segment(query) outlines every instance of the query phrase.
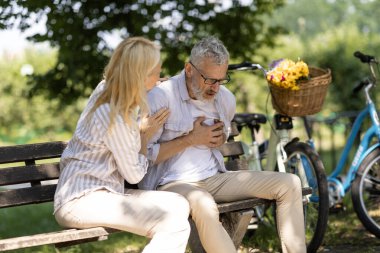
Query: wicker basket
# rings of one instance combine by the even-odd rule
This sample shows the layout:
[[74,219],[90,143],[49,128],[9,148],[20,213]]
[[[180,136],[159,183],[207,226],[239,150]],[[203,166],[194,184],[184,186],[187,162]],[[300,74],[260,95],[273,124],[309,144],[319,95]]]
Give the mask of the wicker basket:
[[282,88],[268,82],[270,88],[272,99],[272,105],[277,112],[288,116],[303,116],[315,114],[321,110],[327,91],[328,87],[331,82],[331,73],[330,68],[326,70],[314,67],[309,67],[310,80],[302,81],[299,84],[300,89],[296,91]]

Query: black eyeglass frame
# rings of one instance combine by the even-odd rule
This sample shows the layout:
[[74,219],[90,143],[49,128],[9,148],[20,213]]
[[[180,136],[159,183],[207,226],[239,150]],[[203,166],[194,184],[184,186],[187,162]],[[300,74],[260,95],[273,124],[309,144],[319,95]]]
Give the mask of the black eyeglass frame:
[[230,82],[231,79],[228,73],[227,74],[227,78],[223,79],[216,79],[205,77],[191,61],[189,61],[189,62],[200,75],[203,79],[205,84],[209,85],[213,85],[217,83],[220,85],[224,85]]

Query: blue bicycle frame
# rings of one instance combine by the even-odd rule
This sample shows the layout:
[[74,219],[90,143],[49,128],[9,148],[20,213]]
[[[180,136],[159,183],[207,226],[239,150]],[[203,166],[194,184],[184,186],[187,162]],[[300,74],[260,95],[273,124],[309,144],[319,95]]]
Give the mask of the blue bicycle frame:
[[[372,151],[380,146],[380,126],[378,117],[375,106],[371,99],[367,95],[367,105],[359,114],[355,120],[352,128],[350,132],[348,140],[343,150],[337,166],[334,170],[328,177],[328,181],[332,181],[340,186],[340,194],[342,198],[350,188],[351,183],[355,179],[356,173],[360,165],[365,157]],[[348,172],[347,177],[343,184],[337,179],[338,175],[342,172],[347,161],[349,153],[353,146],[355,140],[359,132],[361,126],[364,120],[367,116],[370,116],[372,122],[372,126],[366,131],[358,147],[355,155]],[[369,146],[372,140],[376,135],[379,141],[375,145]],[[366,94],[368,94],[368,91],[366,87]]]

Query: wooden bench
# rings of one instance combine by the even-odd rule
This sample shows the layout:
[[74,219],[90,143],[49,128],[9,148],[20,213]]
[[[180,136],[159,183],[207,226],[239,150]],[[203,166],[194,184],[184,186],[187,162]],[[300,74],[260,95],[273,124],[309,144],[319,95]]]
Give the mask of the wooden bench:
[[[0,147],[0,164],[5,164],[5,168],[0,168],[0,208],[8,208],[17,206],[35,204],[53,201],[57,180],[59,177],[59,158],[66,146],[66,142],[50,142],[44,143]],[[31,247],[50,244],[54,244],[58,248],[85,242],[102,240],[106,239],[111,233],[118,232],[118,230],[100,227],[85,229],[63,229],[59,231],[30,235],[21,235],[18,237],[4,239],[0,239],[0,251]],[[253,207],[261,204],[268,203],[268,200],[254,198],[252,199],[218,204],[222,222],[237,247],[239,246],[247,229],[248,225],[253,214]],[[224,156],[230,158],[226,163],[227,167],[232,170],[247,169],[247,163],[238,157],[243,153],[241,143],[231,140],[220,148]],[[195,226],[191,219],[192,233],[189,240],[189,245],[193,252],[198,253],[204,252],[199,240]],[[21,184],[22,188],[8,187]],[[20,217],[20,219],[24,219],[27,225],[27,217]],[[310,193],[308,188],[303,194]],[[7,217],[0,217],[1,220]],[[50,217],[54,220],[54,215]]]

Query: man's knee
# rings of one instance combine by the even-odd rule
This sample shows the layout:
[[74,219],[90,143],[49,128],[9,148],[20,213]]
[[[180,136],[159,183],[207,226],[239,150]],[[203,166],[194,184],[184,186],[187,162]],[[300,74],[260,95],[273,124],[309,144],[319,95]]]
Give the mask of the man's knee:
[[219,220],[219,211],[214,199],[210,194],[203,192],[196,192],[198,193],[192,195],[189,199],[189,201],[191,209],[191,214],[194,220],[199,219],[206,220],[210,219]]
[[299,177],[297,175],[289,173],[285,173],[284,177],[282,181],[282,188],[284,188],[289,192],[294,192],[301,191],[301,181]]
[[288,177],[288,184],[293,187],[292,188],[296,189],[300,189],[301,187],[301,181],[299,177],[300,176],[298,176],[294,174],[287,173]]

